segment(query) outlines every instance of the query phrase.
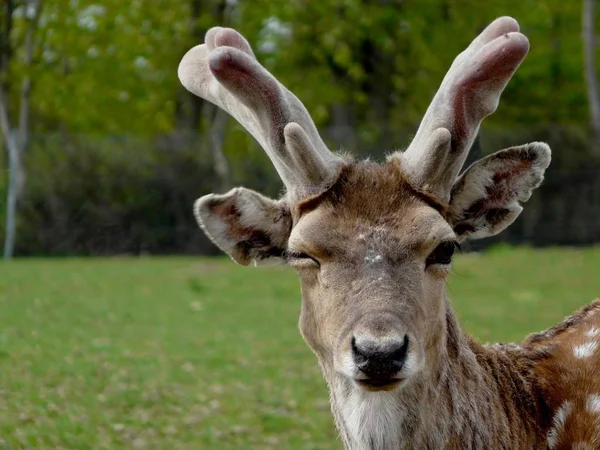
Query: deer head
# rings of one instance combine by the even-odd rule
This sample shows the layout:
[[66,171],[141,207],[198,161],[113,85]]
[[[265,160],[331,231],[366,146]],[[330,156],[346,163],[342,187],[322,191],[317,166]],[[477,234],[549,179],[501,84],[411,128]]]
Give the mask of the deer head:
[[503,89],[528,52],[529,44],[514,19],[503,17],[493,22],[456,58],[429,107],[413,141],[406,151],[391,154],[383,164],[365,161],[359,162],[329,152],[303,104],[258,63],[248,42],[233,29],[213,28],[207,33],[205,43],[191,49],[181,60],[178,74],[183,85],[193,93],[225,109],[247,129],[266,151],[286,187],[286,195],[275,201],[247,188],[236,188],[223,195],[205,195],[195,202],[195,215],[204,232],[237,263],[244,265],[275,257],[295,268],[301,280],[303,301],[299,325],[304,338],[317,355],[329,382],[334,377],[351,388],[367,392],[397,390],[426,375],[444,360],[447,307],[445,285],[455,247],[460,241],[495,235],[512,223],[521,212],[520,202],[525,202],[543,179],[543,174],[550,162],[550,149],[545,143],[532,143],[499,151],[480,160],[458,175],[483,119],[496,110]]

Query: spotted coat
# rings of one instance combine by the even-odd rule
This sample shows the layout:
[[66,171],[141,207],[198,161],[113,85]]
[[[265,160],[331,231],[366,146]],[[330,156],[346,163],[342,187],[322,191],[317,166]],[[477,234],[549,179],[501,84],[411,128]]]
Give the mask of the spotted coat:
[[600,300],[596,300],[556,326],[544,332],[532,335],[524,342],[524,347],[538,350],[543,349],[544,355],[535,366],[534,373],[540,388],[540,397],[546,405],[550,419],[547,441],[549,450],[600,450]]

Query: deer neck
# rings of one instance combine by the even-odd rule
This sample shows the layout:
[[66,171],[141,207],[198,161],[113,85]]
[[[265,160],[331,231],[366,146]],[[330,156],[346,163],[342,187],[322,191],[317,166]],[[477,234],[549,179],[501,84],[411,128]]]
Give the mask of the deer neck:
[[422,448],[449,449],[488,449],[493,448],[530,449],[544,448],[545,440],[538,425],[540,406],[535,402],[534,388],[528,376],[528,359],[525,351],[516,346],[497,346],[487,348],[480,345],[462,331],[450,306],[446,300],[447,314],[440,349],[441,358],[437,364],[401,389],[388,392],[366,392],[354,386],[353,382],[336,373],[322,360],[321,366],[330,389],[332,411],[346,450],[381,450]]

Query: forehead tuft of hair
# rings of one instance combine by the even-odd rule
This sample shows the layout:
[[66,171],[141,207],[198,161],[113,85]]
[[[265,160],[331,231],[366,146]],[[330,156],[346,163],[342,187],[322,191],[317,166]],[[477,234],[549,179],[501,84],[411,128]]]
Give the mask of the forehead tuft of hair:
[[294,209],[296,219],[320,206],[328,206],[337,207],[344,204],[344,210],[355,212],[362,215],[385,218],[389,214],[397,213],[399,207],[412,204],[423,203],[433,208],[445,217],[449,205],[431,194],[416,187],[411,182],[398,160],[391,160],[382,164],[368,160],[348,163],[342,167],[336,180],[329,188],[317,194],[297,202]]

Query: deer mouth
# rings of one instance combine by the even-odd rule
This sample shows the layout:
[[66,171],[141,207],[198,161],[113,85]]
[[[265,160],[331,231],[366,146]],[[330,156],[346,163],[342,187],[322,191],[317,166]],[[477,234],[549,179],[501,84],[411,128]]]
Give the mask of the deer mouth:
[[388,391],[393,389],[405,380],[401,378],[367,378],[365,379],[355,379],[354,381],[360,386],[370,391]]

